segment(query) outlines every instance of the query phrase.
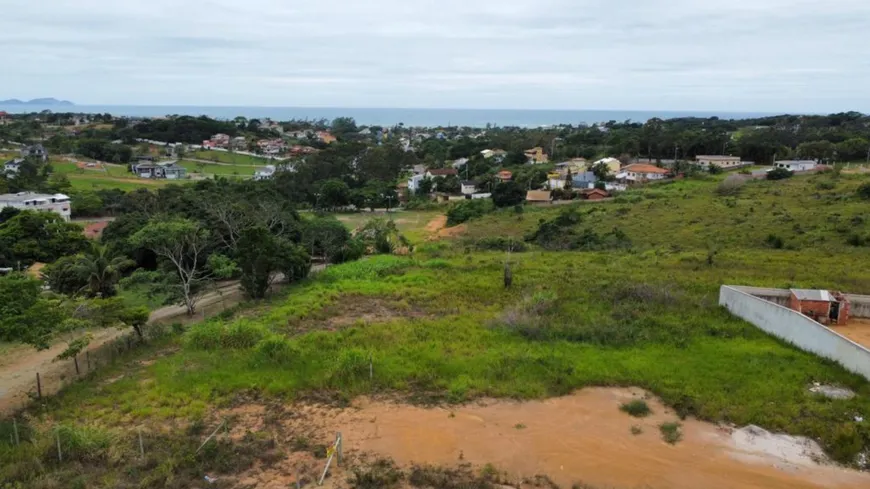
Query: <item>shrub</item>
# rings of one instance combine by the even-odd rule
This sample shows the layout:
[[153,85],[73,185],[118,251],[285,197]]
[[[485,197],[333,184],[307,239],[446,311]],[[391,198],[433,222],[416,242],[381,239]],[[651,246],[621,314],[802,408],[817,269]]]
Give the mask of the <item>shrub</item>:
[[[745,179],[737,175],[731,175],[718,185],[714,192],[720,196],[735,196],[740,193],[745,184]],[[711,166],[712,168],[716,166]]]
[[300,352],[297,348],[293,346],[287,338],[276,335],[271,335],[260,341],[256,346],[257,357],[267,363],[283,365],[285,366],[291,364],[300,357]]
[[492,192],[492,201],[496,207],[509,207],[519,205],[524,202],[526,193],[525,190],[516,183],[512,181],[497,183]]
[[447,223],[448,226],[454,226],[465,222],[472,219],[480,217],[490,212],[494,209],[494,205],[492,201],[488,199],[473,199],[466,200],[453,204],[446,214],[448,218]]
[[681,424],[677,422],[666,422],[658,426],[662,435],[663,440],[670,444],[675,444],[682,439]]
[[645,417],[651,414],[651,410],[646,402],[638,399],[639,400],[633,400],[627,403],[623,403],[620,407],[620,410],[632,416],[637,417]]
[[393,461],[388,459],[378,459],[372,465],[362,468],[354,468],[352,476],[347,479],[352,489],[386,489],[398,486],[399,482],[405,477],[401,470],[397,467]]
[[205,350],[226,349],[244,349],[253,347],[268,334],[266,328],[249,320],[239,320],[229,324],[219,321],[210,321],[190,329],[185,336],[185,343],[192,348]]
[[784,246],[784,242],[782,238],[774,234],[769,234],[765,240],[765,244],[769,247],[775,249],[782,249]]
[[711,164],[708,168],[708,173],[712,175],[722,174],[724,170],[720,167],[716,165]]
[[768,172],[766,176],[767,180],[778,180],[787,179],[793,176],[793,172],[783,168],[776,168]]
[[[58,425],[51,434],[52,438],[59,437],[64,460],[73,460],[85,463],[104,463],[109,461],[113,445],[116,440],[116,436],[109,432],[98,428],[86,426]],[[56,446],[50,446],[46,458],[57,457]]]
[[870,182],[867,182],[858,187],[857,192],[858,197],[864,200],[870,200]]

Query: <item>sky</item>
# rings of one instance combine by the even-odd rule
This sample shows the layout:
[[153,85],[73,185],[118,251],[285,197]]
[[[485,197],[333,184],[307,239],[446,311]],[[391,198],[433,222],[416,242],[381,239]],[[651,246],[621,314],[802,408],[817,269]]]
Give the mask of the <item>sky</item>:
[[771,112],[803,112],[870,111],[870,57],[867,53],[870,12],[870,0],[489,0],[31,0],[0,0],[0,99],[54,97],[79,104],[451,108],[673,110],[717,110]]

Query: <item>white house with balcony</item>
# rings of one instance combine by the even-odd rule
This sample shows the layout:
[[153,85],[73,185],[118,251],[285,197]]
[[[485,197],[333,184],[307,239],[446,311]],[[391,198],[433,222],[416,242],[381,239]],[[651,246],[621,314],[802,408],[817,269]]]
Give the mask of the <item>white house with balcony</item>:
[[6,194],[0,195],[0,210],[9,207],[21,210],[32,210],[54,212],[60,215],[64,220],[69,221],[71,214],[71,204],[69,196],[62,194],[39,194],[31,192],[20,192],[13,194]]

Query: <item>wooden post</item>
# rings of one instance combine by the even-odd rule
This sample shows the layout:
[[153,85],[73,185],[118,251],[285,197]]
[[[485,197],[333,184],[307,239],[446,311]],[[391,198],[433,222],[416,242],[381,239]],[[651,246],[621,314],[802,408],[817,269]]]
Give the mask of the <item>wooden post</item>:
[[19,432],[18,433],[17,423],[17,419],[13,417],[13,427],[15,444],[16,446],[20,446]]
[[145,458],[143,441],[141,427],[138,431],[139,446],[141,458],[143,459]]
[[56,429],[56,436],[57,444],[58,458],[59,462],[62,462],[62,455],[60,438],[59,434],[59,430]]
[[72,358],[74,359],[74,363],[77,376],[80,375],[80,371],[79,366],[77,359],[77,355]]
[[36,375],[37,383],[37,390],[38,398],[40,399],[42,398],[42,394],[41,383],[40,375],[37,371]]

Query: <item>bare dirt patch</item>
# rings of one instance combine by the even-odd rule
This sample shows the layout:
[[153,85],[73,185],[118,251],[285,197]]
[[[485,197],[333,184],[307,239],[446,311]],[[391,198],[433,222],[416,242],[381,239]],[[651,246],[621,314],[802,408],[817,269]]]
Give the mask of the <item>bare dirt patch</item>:
[[849,320],[848,324],[839,326],[831,326],[831,329],[836,332],[863,346],[870,348],[870,319],[855,318]]
[[[342,432],[348,464],[331,475],[327,487],[347,487],[348,467],[372,457],[387,457],[406,469],[417,463],[451,468],[470,463],[477,471],[490,464],[498,473],[498,479],[514,487],[533,487],[520,481],[533,481],[537,475],[544,475],[563,488],[579,482],[596,487],[640,487],[679,489],[714,488],[870,488],[870,474],[815,463],[822,455],[811,441],[766,432],[754,426],[736,430],[690,419],[681,421],[683,438],[673,446],[662,440],[657,426],[677,419],[674,413],[640,389],[589,388],[566,397],[527,402],[489,400],[464,406],[427,408],[359,398],[347,409],[299,403],[290,407],[274,421],[283,438],[279,444],[295,455],[268,468],[268,473],[257,473],[257,468],[243,475],[241,481],[279,480],[287,485],[297,477],[316,477],[323,464],[317,451],[334,440],[336,431]],[[645,397],[653,413],[642,419],[634,418],[618,410],[621,403]]]
[[357,295],[347,295],[340,298],[334,303],[327,306],[304,320],[292,325],[294,332],[299,333],[314,330],[326,330],[333,331],[346,328],[358,324],[367,324],[387,322],[399,318],[422,318],[428,316],[425,312],[404,302],[391,301],[383,298]]
[[447,215],[439,215],[430,221],[426,226],[425,231],[432,234],[438,233],[442,229],[446,227],[447,221]]

